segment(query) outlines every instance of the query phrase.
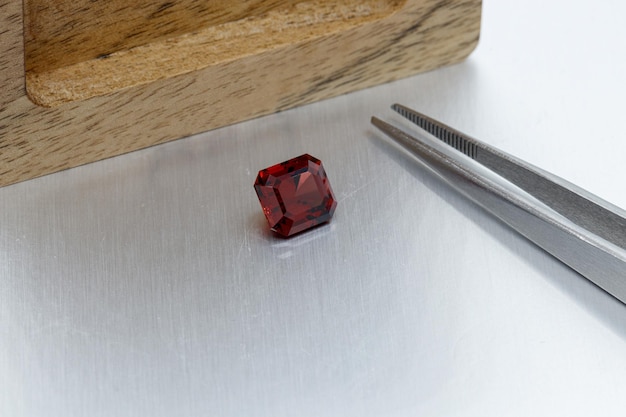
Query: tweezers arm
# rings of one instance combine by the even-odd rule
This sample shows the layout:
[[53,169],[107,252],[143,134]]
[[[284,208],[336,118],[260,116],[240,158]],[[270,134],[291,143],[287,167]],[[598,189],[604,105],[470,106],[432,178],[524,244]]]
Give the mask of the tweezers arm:
[[626,212],[592,194],[561,178],[467,135],[436,120],[400,104],[393,104],[392,109],[441,141],[469,157],[525,191],[568,219],[595,235],[626,250]]
[[626,304],[626,251],[604,239],[596,238],[533,197],[519,189],[512,189],[510,185],[492,176],[483,173],[423,142],[419,141],[397,128],[376,118],[372,118],[372,123],[404,147],[450,185],[527,238],[622,302]]

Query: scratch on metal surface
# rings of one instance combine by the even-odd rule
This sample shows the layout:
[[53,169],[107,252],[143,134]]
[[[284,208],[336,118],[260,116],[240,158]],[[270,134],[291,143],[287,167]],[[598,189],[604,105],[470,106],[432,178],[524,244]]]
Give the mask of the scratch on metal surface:
[[343,193],[342,197],[337,202],[341,202],[346,200],[352,197],[359,192],[364,189],[371,186],[377,182],[379,181],[379,177],[374,177],[376,178],[371,179],[368,181],[349,192],[345,193]]
[[289,250],[287,251],[282,253],[276,256],[280,259],[286,259],[291,257],[292,255],[293,257],[293,251]]
[[370,181],[358,187],[350,192],[343,195],[337,202],[341,202],[346,200],[354,196],[354,195],[360,191],[373,183],[373,181]]
[[247,248],[249,254],[252,250],[250,246],[250,243],[247,229],[244,229],[244,235],[238,251],[238,257],[241,257],[243,252],[244,252],[244,248]]

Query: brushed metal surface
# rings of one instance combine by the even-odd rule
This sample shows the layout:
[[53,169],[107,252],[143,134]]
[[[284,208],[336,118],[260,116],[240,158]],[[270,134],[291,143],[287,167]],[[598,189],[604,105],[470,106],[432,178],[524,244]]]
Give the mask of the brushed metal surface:
[[[369,124],[370,115],[392,115],[387,106],[400,101],[581,186],[622,208],[626,207],[624,187],[626,142],[619,134],[626,86],[626,27],[620,23],[626,7],[619,1],[518,2],[510,1],[485,2],[482,43],[467,63],[9,187],[0,189],[0,416],[380,416],[451,415],[492,416],[621,416],[626,406],[626,307],[485,213],[388,143]],[[307,151],[323,160],[339,202],[333,223],[287,241],[270,235],[252,186],[257,170]],[[595,147],[580,146],[587,137],[594,137]]]

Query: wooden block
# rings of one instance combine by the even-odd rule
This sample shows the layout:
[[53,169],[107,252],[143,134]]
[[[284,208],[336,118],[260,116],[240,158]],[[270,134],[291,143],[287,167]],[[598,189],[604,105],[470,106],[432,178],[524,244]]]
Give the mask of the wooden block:
[[480,28],[481,0],[237,0],[172,0],[168,2],[148,0],[111,0],[103,3],[90,0],[0,0],[0,185],[6,185],[215,128],[458,62],[466,57],[477,45]]

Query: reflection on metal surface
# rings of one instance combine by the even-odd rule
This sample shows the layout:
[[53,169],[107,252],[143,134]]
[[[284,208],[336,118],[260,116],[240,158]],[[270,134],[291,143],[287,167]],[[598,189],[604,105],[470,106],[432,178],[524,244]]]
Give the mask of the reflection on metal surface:
[[325,224],[318,226],[314,229],[302,234],[286,239],[277,239],[270,245],[280,253],[276,257],[280,259],[285,259],[290,257],[294,254],[293,250],[302,246],[314,244],[314,242],[326,236],[331,233],[336,233],[337,226],[333,223],[329,224]]

